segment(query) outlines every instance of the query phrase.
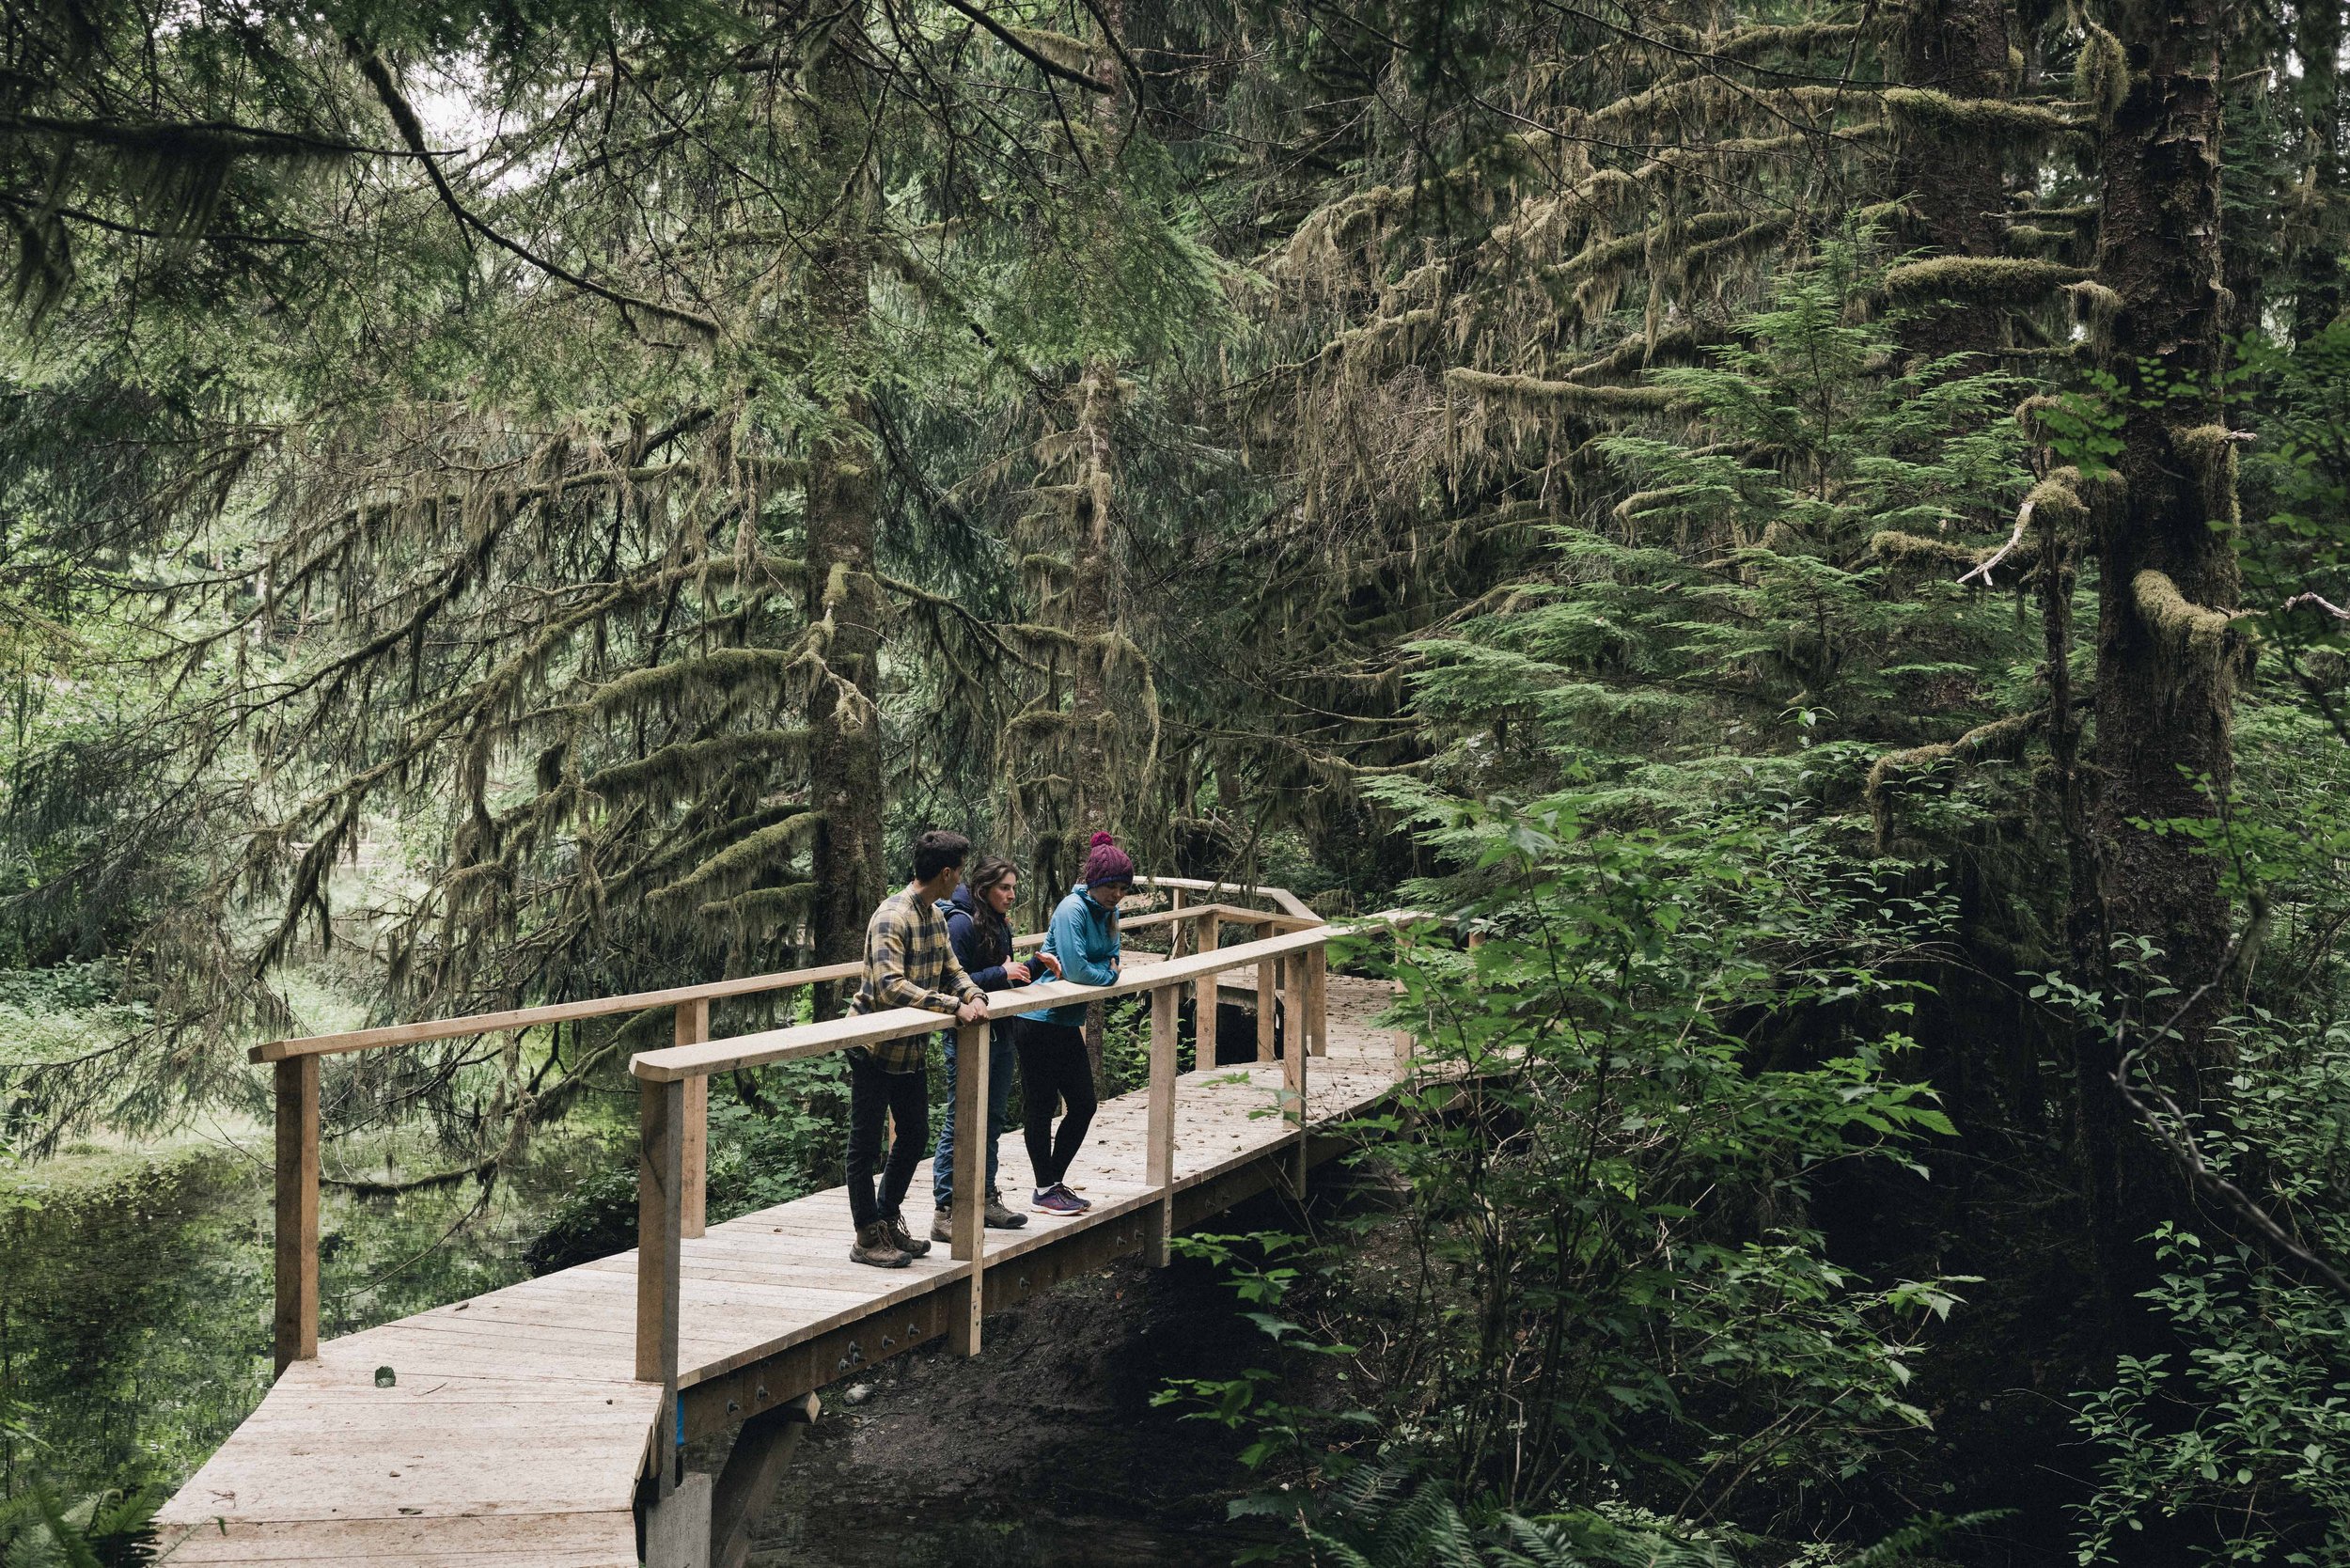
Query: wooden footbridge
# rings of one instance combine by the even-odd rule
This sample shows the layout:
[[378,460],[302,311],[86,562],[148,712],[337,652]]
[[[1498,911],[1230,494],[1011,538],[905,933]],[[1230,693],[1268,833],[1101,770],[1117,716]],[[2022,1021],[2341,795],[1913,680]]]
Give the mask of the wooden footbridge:
[[[1302,1194],[1308,1168],[1343,1147],[1327,1130],[1384,1099],[1405,1070],[1407,1045],[1374,1024],[1386,988],[1327,974],[1328,926],[1282,890],[1260,889],[1250,908],[1206,883],[1161,879],[1174,907],[1125,919],[1125,931],[1169,926],[1168,955],[1133,951],[1115,984],[1042,983],[992,997],[995,1018],[1044,1005],[1149,995],[1149,1089],[1103,1103],[1075,1172],[1094,1208],[1005,1232],[981,1227],[983,1139],[958,1137],[953,1244],[896,1272],[852,1265],[845,1187],[706,1227],[702,1212],[708,1075],[939,1029],[941,1016],[913,1008],[711,1040],[713,1002],[854,977],[854,964],[650,993],[270,1043],[253,1051],[276,1075],[276,1382],[259,1406],[160,1514],[161,1544],[171,1564],[358,1564],[365,1568],[735,1568],[822,1387],[933,1340],[979,1355],[984,1316],[1128,1253],[1166,1263],[1172,1233],[1277,1184]],[[320,1065],[323,1057],[656,1009],[674,1009],[676,1045],[635,1056],[641,1130],[638,1248],[321,1344],[318,1338]],[[1187,988],[1211,1043],[1221,996],[1254,1008],[1255,1061],[1177,1073],[1177,1011]],[[983,1125],[989,1024],[960,1031],[957,1127]],[[731,1430],[736,1437],[720,1474],[687,1473],[686,1444]],[[1024,1188],[1026,1154],[1015,1134],[1001,1144],[1004,1189]]]

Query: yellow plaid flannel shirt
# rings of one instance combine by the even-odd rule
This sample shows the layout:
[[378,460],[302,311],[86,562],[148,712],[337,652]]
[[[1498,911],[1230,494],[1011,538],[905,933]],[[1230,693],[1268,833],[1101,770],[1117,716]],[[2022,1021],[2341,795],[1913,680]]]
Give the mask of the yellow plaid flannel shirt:
[[[919,1007],[951,1014],[964,1000],[986,995],[967,975],[952,949],[945,920],[933,903],[904,888],[881,902],[868,923],[862,980],[847,1010],[854,1016],[898,1007]],[[910,1073],[923,1067],[930,1036],[925,1033],[862,1047],[875,1065],[889,1073]]]

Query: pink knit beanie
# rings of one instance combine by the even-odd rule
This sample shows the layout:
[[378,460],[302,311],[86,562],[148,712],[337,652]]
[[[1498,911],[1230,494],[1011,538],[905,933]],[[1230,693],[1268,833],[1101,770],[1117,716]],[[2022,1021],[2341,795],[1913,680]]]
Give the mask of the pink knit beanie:
[[1097,832],[1092,836],[1081,880],[1088,887],[1106,883],[1134,882],[1136,878],[1135,866],[1130,856],[1107,832]]

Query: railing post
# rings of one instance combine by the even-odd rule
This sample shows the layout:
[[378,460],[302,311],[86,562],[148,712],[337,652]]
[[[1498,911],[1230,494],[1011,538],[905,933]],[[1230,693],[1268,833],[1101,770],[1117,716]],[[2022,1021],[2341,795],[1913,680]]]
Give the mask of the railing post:
[[[709,1078],[697,1074],[685,1081],[682,1137],[680,1202],[682,1238],[695,1238],[706,1233],[707,1151]],[[673,1040],[677,1045],[699,1044],[709,1039],[710,1004],[706,997],[680,1004],[675,1011]]]
[[1180,917],[1188,906],[1187,890],[1180,887],[1170,890],[1170,911],[1179,917],[1169,923],[1169,959],[1182,956],[1183,949],[1183,935],[1186,923]]
[[321,1058],[305,1054],[274,1062],[274,1342],[275,1372],[281,1374],[292,1361],[314,1359],[318,1354]]
[[1145,1214],[1144,1262],[1161,1268],[1171,1261],[1178,988],[1170,985],[1152,991],[1152,1018],[1149,1049],[1149,1093],[1146,1130],[1146,1184],[1156,1199]]
[[682,1163],[685,1093],[683,1081],[647,1081],[640,1082],[640,1149],[635,1372],[636,1380],[661,1383],[665,1393],[653,1444],[660,1496],[666,1497],[677,1486],[682,1467],[682,1411],[678,1402],[682,1276]]
[[955,1132],[950,1256],[970,1262],[964,1310],[955,1312],[949,1323],[949,1345],[954,1354],[977,1356],[982,1343],[984,1221],[987,1180],[986,1158],[990,1131],[987,1116],[992,1024],[986,1021],[956,1027]]
[[1293,1148],[1291,1184],[1292,1196],[1301,1202],[1306,1195],[1308,1120],[1307,1111],[1308,1037],[1310,1026],[1313,960],[1320,949],[1292,956],[1288,964],[1288,980],[1290,1030],[1283,1057],[1284,1120],[1293,1119],[1297,1126]]
[[[1216,1058],[1215,1042],[1220,993],[1220,976],[1211,973],[1199,977],[1197,982],[1195,1004],[1195,1069],[1214,1066]],[[1212,955],[1221,944],[1221,917],[1212,910],[1203,916],[1199,923],[1199,952]]]
[[1310,949],[1308,957],[1307,989],[1307,1003],[1311,1056],[1326,1056],[1329,1047],[1326,1022],[1327,974],[1327,942]]
[[[1396,1083],[1404,1084],[1410,1080],[1414,1035],[1409,1027],[1399,1027],[1390,1032],[1393,1057],[1393,1075]],[[1408,987],[1401,979],[1390,981],[1390,993],[1399,1002],[1407,993]]]
[[[1260,960],[1257,966],[1256,1057],[1261,1064],[1276,1060],[1277,996],[1278,974],[1278,960],[1267,958]],[[1255,935],[1261,938],[1273,935],[1275,929],[1271,922],[1261,922],[1255,929]]]

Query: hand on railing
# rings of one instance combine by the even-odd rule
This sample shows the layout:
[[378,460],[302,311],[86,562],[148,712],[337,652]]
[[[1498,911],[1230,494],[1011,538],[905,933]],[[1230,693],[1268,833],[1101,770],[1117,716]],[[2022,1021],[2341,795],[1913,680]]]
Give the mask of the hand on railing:
[[965,1000],[958,1007],[955,1016],[960,1024],[974,1025],[986,1021],[989,1015],[988,1004],[984,996],[976,996]]

